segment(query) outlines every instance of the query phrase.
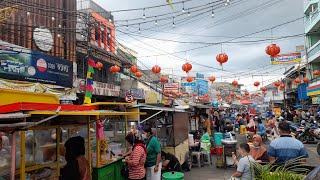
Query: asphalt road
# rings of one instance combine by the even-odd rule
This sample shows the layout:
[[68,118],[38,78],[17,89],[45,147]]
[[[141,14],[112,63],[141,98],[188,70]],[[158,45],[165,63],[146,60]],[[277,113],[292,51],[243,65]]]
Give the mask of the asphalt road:
[[[221,180],[230,178],[231,176],[235,171],[235,169],[233,168],[222,169],[216,168],[215,163],[216,158],[217,157],[213,156],[213,165],[209,166],[205,166],[200,168],[196,167],[193,167],[190,172],[186,172],[184,180]],[[307,164],[314,166],[320,165],[320,156],[317,154],[316,149],[317,144],[306,144],[305,146],[307,149],[309,156],[307,160]]]

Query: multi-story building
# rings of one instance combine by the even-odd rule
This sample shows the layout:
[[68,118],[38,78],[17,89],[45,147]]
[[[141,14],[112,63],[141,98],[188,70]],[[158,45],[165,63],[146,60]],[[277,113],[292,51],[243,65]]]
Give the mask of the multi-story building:
[[100,70],[96,69],[93,78],[94,82],[93,83],[94,92],[93,93],[92,102],[99,101],[107,101],[120,100],[120,86],[121,82],[120,73],[111,73],[109,70],[111,66],[116,65],[121,67],[121,73],[126,68],[130,67],[131,63],[128,59],[130,59],[122,53],[117,53],[116,48],[115,27],[113,23],[114,19],[111,13],[101,7],[91,0],[77,0],[77,12],[78,10],[77,25],[77,65],[75,85],[77,88],[79,103],[83,102],[85,88],[84,87],[88,66],[88,58],[92,58],[95,62],[99,62],[103,64],[103,66]]
[[304,25],[305,25],[306,40],[307,40],[306,44],[308,60],[308,73],[307,75],[309,79],[309,84],[307,88],[307,93],[312,99],[312,103],[315,104],[319,104],[320,88],[320,79],[314,76],[312,72],[315,70],[319,70],[320,68],[320,13],[320,1],[318,0],[304,0],[304,7],[305,21]]
[[[72,96],[73,78],[73,63],[76,59],[75,53],[76,45],[76,0],[67,0],[45,1],[32,0],[24,1],[13,0],[11,1],[1,1],[0,7],[1,11],[0,42],[0,88],[9,88],[35,92],[57,93],[61,100],[76,100],[75,92]],[[20,84],[24,83],[23,89]],[[57,91],[58,88],[64,91]],[[27,85],[25,82],[29,82]]]

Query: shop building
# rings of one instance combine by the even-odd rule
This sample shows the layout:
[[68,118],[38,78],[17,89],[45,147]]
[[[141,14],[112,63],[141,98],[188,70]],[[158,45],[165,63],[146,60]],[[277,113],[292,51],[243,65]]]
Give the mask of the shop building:
[[309,72],[308,76],[310,82],[307,88],[307,94],[312,100],[311,104],[317,105],[319,104],[320,88],[320,79],[313,75],[312,71],[319,70],[320,68],[320,29],[319,31],[320,23],[319,5],[320,1],[318,0],[305,0],[304,3],[305,24],[305,29],[307,44],[307,49]]
[[2,11],[4,19],[0,28],[0,79],[0,88],[21,90],[33,92],[53,93],[58,95],[61,100],[75,100],[76,96],[73,87],[73,64],[76,59],[75,53],[76,45],[76,38],[75,34],[76,24],[76,0],[39,1],[33,0],[28,1],[5,1],[1,2],[0,7]]
[[93,86],[94,90],[92,100],[92,102],[100,101],[122,101],[120,94],[120,90],[121,80],[120,73],[111,73],[109,70],[111,66],[116,65],[121,68],[121,73],[123,73],[124,69],[130,67],[131,63],[127,60],[128,58],[116,52],[116,48],[115,27],[113,23],[113,17],[111,13],[101,7],[91,0],[78,0],[77,3],[78,18],[77,29],[77,41],[76,56],[77,66],[75,74],[74,86],[77,88],[77,104],[82,104],[84,100],[85,84],[85,80],[87,75],[88,65],[88,58],[94,59],[95,63],[99,62],[103,64],[103,66],[100,70],[96,68],[93,76]]

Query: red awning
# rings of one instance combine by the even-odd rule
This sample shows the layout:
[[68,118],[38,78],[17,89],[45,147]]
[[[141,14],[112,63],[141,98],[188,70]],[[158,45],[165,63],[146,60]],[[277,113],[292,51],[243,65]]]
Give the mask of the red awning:
[[251,104],[252,104],[252,102],[248,100],[244,99],[243,99],[239,102],[244,105]]

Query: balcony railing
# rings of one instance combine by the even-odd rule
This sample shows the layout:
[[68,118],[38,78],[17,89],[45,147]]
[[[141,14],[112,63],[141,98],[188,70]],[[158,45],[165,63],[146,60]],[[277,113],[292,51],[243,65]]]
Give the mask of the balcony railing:
[[305,29],[309,29],[309,27],[317,18],[318,20],[319,12],[319,8],[317,8],[312,14],[311,12],[309,16],[305,21]]
[[308,52],[308,57],[310,58],[310,62],[311,61],[315,59],[313,56],[319,52],[320,52],[320,41],[319,41],[311,47],[310,46],[310,50]]

